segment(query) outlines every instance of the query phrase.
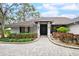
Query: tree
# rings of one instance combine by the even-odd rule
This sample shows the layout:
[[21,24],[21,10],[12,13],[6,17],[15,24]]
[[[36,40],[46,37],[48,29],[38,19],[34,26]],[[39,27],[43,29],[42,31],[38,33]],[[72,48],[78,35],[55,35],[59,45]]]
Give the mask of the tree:
[[25,21],[27,17],[28,18],[34,17],[33,18],[39,17],[39,12],[37,12],[33,5],[26,3],[27,4],[14,3],[10,4],[4,3],[0,3],[0,17],[2,20],[1,28],[2,32],[2,37],[4,37],[4,35],[5,23],[6,19],[7,21],[11,21],[9,23],[12,21],[10,20],[17,20],[15,21],[21,20]]
[[5,20],[7,19],[8,11],[9,13],[12,9],[13,11],[14,6],[17,6],[17,4],[13,3],[15,4],[12,4],[0,3],[0,16],[2,20],[1,19],[2,22],[1,27],[2,33],[2,37],[4,37],[4,32],[5,24]]
[[33,5],[26,3],[25,4],[21,4],[21,7],[17,13],[17,17],[20,21],[21,20],[25,21],[27,17],[28,18],[38,18],[39,16],[39,12],[37,12]]

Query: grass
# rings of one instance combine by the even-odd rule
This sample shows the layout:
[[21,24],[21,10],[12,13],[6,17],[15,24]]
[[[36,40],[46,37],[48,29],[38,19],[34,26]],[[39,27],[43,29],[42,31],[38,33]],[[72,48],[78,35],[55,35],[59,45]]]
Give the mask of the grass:
[[0,41],[3,42],[28,42],[33,41],[32,38],[28,38],[18,39],[14,39],[10,38],[12,39],[8,38],[0,38]]

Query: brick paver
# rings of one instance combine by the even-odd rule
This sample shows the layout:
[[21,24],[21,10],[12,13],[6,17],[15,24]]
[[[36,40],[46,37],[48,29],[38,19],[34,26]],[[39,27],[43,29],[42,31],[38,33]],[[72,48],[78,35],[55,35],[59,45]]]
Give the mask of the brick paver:
[[79,54],[79,50],[77,49],[72,49],[59,46],[55,45],[49,41],[49,40],[46,36],[42,36],[38,41],[32,43],[26,44],[0,44],[0,55],[7,56],[26,56],[24,55],[33,56],[78,56]]

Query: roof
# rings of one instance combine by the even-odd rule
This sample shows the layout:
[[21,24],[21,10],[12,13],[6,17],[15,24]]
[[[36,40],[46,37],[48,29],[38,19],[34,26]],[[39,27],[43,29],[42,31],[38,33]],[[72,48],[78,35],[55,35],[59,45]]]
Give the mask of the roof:
[[21,22],[19,21],[18,23],[14,23],[6,25],[9,27],[22,27],[20,26],[25,27],[30,27],[34,25],[35,23],[32,21],[27,21]]
[[79,22],[79,17],[77,17],[71,20],[75,21],[73,22]]
[[41,17],[35,20],[35,22],[47,21],[46,22],[52,21],[52,17]]
[[[64,25],[73,24],[75,22],[71,19],[66,17],[39,17],[41,18],[30,20],[32,21],[19,21],[18,23],[14,23],[7,25],[10,27],[22,27],[20,26],[24,27],[22,26],[27,27],[31,27],[36,23],[34,22],[38,22],[45,21],[43,22],[47,21],[45,22],[50,21],[52,22],[52,25]],[[79,21],[78,19],[77,21]]]
[[73,23],[73,20],[69,18],[65,17],[54,17],[53,19],[52,17],[53,23],[51,24],[55,24],[62,25],[60,24],[64,25],[67,25]]
[[38,20],[35,20],[39,22],[40,21],[51,21],[53,25],[57,24],[55,25],[59,24],[58,25],[64,24],[65,25],[70,24],[74,22],[72,19],[65,17],[43,17],[39,18]]

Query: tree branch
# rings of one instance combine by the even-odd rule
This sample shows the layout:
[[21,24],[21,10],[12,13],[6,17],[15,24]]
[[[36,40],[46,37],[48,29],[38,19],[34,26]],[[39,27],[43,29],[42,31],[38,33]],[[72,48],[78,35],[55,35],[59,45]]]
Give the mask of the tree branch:
[[4,13],[5,16],[7,12],[14,4],[13,3],[10,7],[6,8],[6,9]]
[[3,14],[2,5],[0,3],[0,11],[3,16]]

